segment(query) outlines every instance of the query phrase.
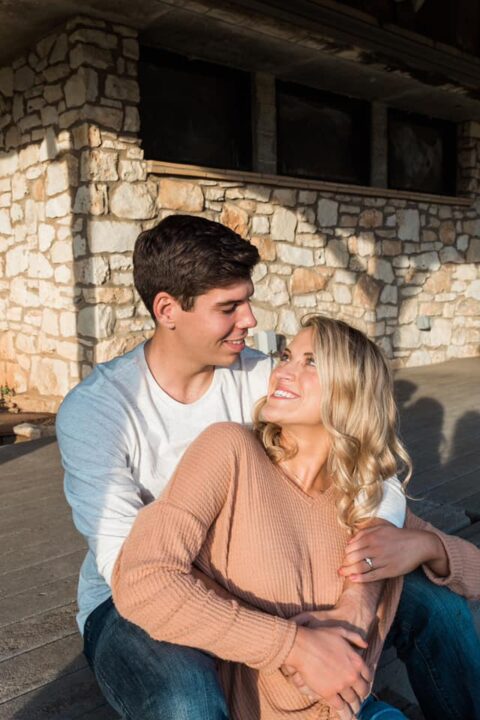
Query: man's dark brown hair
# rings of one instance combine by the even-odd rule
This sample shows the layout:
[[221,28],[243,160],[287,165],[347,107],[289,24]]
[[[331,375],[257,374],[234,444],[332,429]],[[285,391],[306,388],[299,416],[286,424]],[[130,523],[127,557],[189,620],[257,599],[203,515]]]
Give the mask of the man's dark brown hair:
[[180,302],[184,310],[192,309],[196,297],[214,288],[228,286],[240,280],[248,280],[259,257],[256,247],[222,224],[204,218],[187,215],[171,215],[149,230],[142,232],[137,239],[133,253],[134,284],[145,305],[154,319],[153,304],[156,295],[162,291],[167,292]]

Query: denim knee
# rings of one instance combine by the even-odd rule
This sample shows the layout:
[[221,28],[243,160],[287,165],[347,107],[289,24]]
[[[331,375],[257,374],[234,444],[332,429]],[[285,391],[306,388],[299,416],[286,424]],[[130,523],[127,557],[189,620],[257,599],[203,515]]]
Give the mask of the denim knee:
[[209,678],[209,673],[202,672],[194,668],[190,668],[187,683],[181,683],[176,687],[171,684],[169,688],[165,687],[157,688],[152,695],[143,701],[142,717],[153,718],[164,718],[168,720],[228,720],[228,712],[223,694],[219,690],[218,684],[213,676]]
[[469,616],[469,608],[466,600],[446,587],[434,584],[426,577],[422,570],[418,570],[405,576],[404,585],[399,604],[397,615],[402,622],[416,625],[437,620],[444,620],[447,627],[451,627],[452,622],[456,622],[464,616]]
[[228,720],[228,713],[224,696],[218,678],[215,658],[194,649],[157,641],[150,637],[141,629],[122,618],[111,603],[106,603],[104,607],[97,608],[87,622],[85,638],[85,650],[103,694],[115,710],[127,720]]

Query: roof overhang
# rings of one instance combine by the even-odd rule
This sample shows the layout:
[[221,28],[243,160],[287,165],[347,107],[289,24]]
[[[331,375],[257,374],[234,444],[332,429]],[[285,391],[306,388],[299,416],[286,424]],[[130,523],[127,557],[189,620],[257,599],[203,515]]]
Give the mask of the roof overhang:
[[[253,71],[269,72],[280,78],[332,91],[456,121],[480,118],[480,60],[449,47],[436,44],[425,38],[390,27],[380,27],[374,18],[351,10],[328,0],[237,0],[230,2],[215,0],[114,0],[84,0],[81,7],[82,14],[123,23],[138,30],[141,42],[189,55]],[[79,14],[79,4],[73,0],[3,0],[0,6],[0,65],[6,64],[32,47],[36,41],[64,23],[68,18]]]

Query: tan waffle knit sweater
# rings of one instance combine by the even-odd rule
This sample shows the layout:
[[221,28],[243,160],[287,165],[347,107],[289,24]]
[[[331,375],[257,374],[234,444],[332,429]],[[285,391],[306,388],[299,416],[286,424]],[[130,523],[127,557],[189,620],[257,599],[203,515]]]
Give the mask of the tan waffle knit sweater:
[[[112,579],[113,599],[120,613],[157,639],[202,649],[230,662],[220,662],[220,674],[233,720],[277,720],[294,716],[296,720],[320,720],[336,716],[324,704],[308,702],[279,671],[293,644],[297,626],[287,619],[304,610],[333,607],[341,593],[343,581],[336,572],[342,562],[348,534],[338,524],[333,487],[315,499],[307,495],[270,461],[261,445],[247,428],[231,423],[222,423],[210,427],[188,448],[163,496],[141,511],[117,561]],[[468,596],[480,596],[480,552],[464,541],[440,534],[449,555],[451,573],[447,579],[432,579]],[[388,582],[380,605],[378,630],[370,641],[366,660],[374,668],[398,603],[402,583],[399,579]],[[193,563],[241,601],[221,598],[190,573]],[[409,527],[431,528],[414,516],[408,516]],[[243,600],[258,611],[241,605]]]

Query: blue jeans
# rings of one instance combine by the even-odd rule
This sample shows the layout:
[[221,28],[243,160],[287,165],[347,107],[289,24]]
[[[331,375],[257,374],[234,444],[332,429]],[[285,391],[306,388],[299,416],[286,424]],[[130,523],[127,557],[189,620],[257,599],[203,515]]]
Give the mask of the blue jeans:
[[394,645],[398,656],[405,664],[411,685],[426,720],[480,720],[480,642],[467,601],[446,588],[434,585],[425,576],[422,570],[418,570],[404,577],[404,587],[393,625],[387,637],[385,647]]
[[[142,630],[119,616],[110,599],[91,612],[85,627],[85,653],[106,699],[125,720],[228,720],[228,711],[217,676],[215,659],[200,651],[153,640]],[[387,639],[387,644],[394,645],[400,658],[405,662],[411,684],[427,720],[480,720],[480,644],[466,601],[445,588],[439,588],[428,581],[421,570],[407,576],[395,620]]]
[[139,627],[128,622],[119,615],[110,598],[92,612],[87,619],[84,634],[84,653],[95,674],[97,681],[106,700],[125,720],[228,720],[228,711],[217,674],[217,659],[200,651],[154,640]]

